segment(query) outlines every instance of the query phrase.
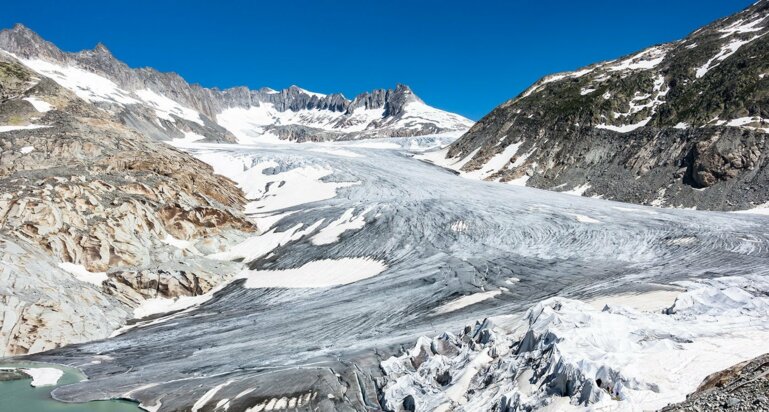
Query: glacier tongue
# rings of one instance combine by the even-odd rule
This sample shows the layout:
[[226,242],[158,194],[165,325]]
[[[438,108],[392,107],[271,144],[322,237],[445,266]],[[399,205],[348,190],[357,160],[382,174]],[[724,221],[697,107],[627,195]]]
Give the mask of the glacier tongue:
[[490,318],[467,327],[457,336],[447,332],[435,338],[420,338],[412,350],[398,357],[391,357],[380,364],[387,377],[383,390],[387,408],[397,411],[406,410],[413,404],[418,410],[525,410],[545,408],[559,410],[607,407],[613,410],[653,410],[684,400],[707,375],[766,352],[766,346],[755,344],[769,338],[769,281],[759,276],[734,277],[678,282],[689,290],[680,294],[669,308],[659,312],[648,312],[610,304],[598,307],[581,301],[557,297],[542,301],[532,307],[512,326],[497,326]]
[[[702,377],[696,370],[715,370],[753,355],[743,350],[715,360],[700,355],[724,350],[727,340],[741,348],[750,335],[737,333],[744,323],[745,295],[713,283],[675,286],[693,290],[707,285],[725,291],[717,301],[731,302],[733,315],[697,314],[693,308],[709,294],[686,301],[682,297],[669,315],[602,309],[568,299],[551,300],[516,327],[509,317],[555,295],[588,301],[604,296],[621,296],[604,302],[629,302],[639,309],[671,307],[672,297],[663,304],[645,305],[627,295],[683,279],[747,273],[766,275],[766,217],[647,208],[463,178],[404,153],[401,147],[419,150],[442,143],[443,136],[428,138],[401,138],[363,142],[250,146],[191,143],[184,148],[239,184],[249,200],[246,209],[262,229],[226,250],[195,248],[209,257],[243,262],[243,277],[209,293],[210,299],[175,313],[144,320],[109,339],[69,346],[32,357],[36,360],[81,364],[90,381],[56,388],[57,399],[76,402],[102,397],[125,397],[170,410],[187,410],[203,398],[206,409],[229,402],[230,410],[265,409],[300,397],[308,408],[357,410],[410,407],[476,410],[502,402],[539,405],[552,398],[551,408],[579,401],[583,389],[603,366],[610,382],[622,382],[624,396],[649,393],[649,399],[663,399],[648,388],[656,385],[673,401]],[[421,336],[431,336],[485,316],[494,319],[459,334],[422,340],[409,357],[380,362]],[[664,365],[696,365],[684,367],[670,384]],[[587,394],[592,402],[615,402],[593,387]],[[169,247],[187,248],[177,235],[164,241]],[[704,320],[715,318],[728,329],[718,331]],[[668,358],[649,357],[655,343]],[[760,294],[740,284],[732,284],[756,297]],[[648,375],[647,363],[660,373]],[[248,277],[260,282],[250,289]],[[544,350],[541,363],[532,359]],[[547,390],[569,394],[557,397]]]

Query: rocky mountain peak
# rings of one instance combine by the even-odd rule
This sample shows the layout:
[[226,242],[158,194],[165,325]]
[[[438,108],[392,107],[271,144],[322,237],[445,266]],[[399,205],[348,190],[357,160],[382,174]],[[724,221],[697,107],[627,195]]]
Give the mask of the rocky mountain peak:
[[38,34],[33,31],[23,24],[21,23],[16,23],[10,31],[18,35],[34,36],[40,38]]
[[112,72],[117,73],[126,70],[130,70],[127,65],[116,59],[109,50],[103,43],[99,42],[93,49],[81,51],[75,54],[77,61],[82,65],[86,66],[86,68],[103,72]]
[[107,47],[103,43],[99,42],[93,49],[93,53],[97,54],[104,55],[112,56],[112,54]]
[[62,52],[53,44],[45,40],[35,32],[21,23],[16,23],[13,28],[0,31],[0,43],[3,49],[20,57],[28,58],[33,57],[40,57],[60,61],[64,58]]
[[402,84],[397,84],[394,91],[388,91],[385,106],[385,116],[398,116],[403,114],[408,103],[415,102],[423,102],[414,93],[409,86]]
[[410,95],[408,94],[414,95],[414,93],[412,89],[407,85],[401,83],[397,83],[396,86],[395,91],[393,92],[398,93],[405,95]]

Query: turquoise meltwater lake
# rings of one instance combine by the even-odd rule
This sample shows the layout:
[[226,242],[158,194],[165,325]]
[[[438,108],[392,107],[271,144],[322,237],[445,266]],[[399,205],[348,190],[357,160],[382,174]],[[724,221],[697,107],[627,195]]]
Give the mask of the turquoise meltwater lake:
[[52,398],[50,394],[56,387],[76,383],[87,379],[79,370],[59,365],[33,362],[0,362],[0,369],[55,368],[61,370],[63,374],[55,385],[36,387],[31,386],[32,378],[6,381],[0,381],[0,412],[133,412],[142,411],[137,403],[123,400],[115,400],[95,401],[84,403],[66,403],[57,401]]

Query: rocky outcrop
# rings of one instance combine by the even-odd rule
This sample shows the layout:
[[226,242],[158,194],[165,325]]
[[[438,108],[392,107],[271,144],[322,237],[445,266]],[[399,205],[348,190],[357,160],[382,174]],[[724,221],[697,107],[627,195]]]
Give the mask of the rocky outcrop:
[[717,21],[676,42],[659,45],[619,59],[595,64],[573,72],[554,74],[541,79],[522,94],[494,109],[451,146],[445,156],[460,160],[463,171],[482,173],[482,178],[560,191],[576,191],[584,195],[637,203],[725,210],[752,208],[769,201],[767,166],[766,134],[769,129],[768,114],[769,67],[765,64],[769,47],[769,1],[760,1],[740,13]]
[[156,263],[141,267],[119,267],[111,270],[106,274],[107,278],[102,285],[102,290],[128,306],[135,307],[147,299],[161,298],[170,299],[187,296],[199,296],[211,291],[216,287],[232,279],[241,266],[234,262],[213,261],[205,258],[192,246],[193,254],[185,253],[170,254],[177,259],[165,261],[158,258]]
[[44,351],[66,344],[84,342],[103,338],[122,325],[131,313],[130,307],[103,293],[97,286],[77,280],[57,266],[52,257],[40,251],[38,247],[0,234],[0,259],[3,263],[0,268],[0,357],[19,355]]
[[[202,254],[216,252],[257,229],[242,213],[246,198],[233,182],[214,173],[210,166],[168,145],[154,141],[125,126],[112,115],[79,98],[50,79],[41,77],[11,58],[0,57],[0,149],[0,234],[19,256],[47,254],[43,262],[52,267],[55,262],[69,264],[69,270],[33,268],[6,274],[8,288],[3,291],[0,305],[9,315],[2,323],[5,354],[27,353],[75,342],[105,337],[130,315],[130,308],[147,298],[201,295],[231,276],[237,270],[230,265],[205,259]],[[70,288],[38,294],[17,295],[24,288],[45,290],[57,286]],[[88,332],[76,325],[83,322],[100,324]],[[70,331],[49,319],[57,319],[79,329]],[[77,285],[83,286],[83,293],[77,292]]]
[[[278,138],[316,141],[391,136],[414,136],[467,130],[473,122],[468,119],[427,106],[405,85],[399,85],[393,90],[380,89],[363,93],[350,100],[339,94],[324,95],[310,92],[295,86],[280,91],[264,88],[256,90],[240,87],[223,90],[206,88],[188,83],[176,73],[163,73],[151,68],[132,68],[115,58],[103,44],[98,44],[94,49],[73,53],[63,52],[24,26],[18,24],[12,29],[0,31],[0,48],[28,62],[45,74],[59,72],[62,84],[84,95],[89,94],[78,88],[88,87],[71,78],[70,68],[83,71],[78,76],[99,76],[99,82],[113,83],[115,90],[108,94],[97,93],[92,102],[112,111],[129,127],[160,140],[181,139],[191,133],[209,142],[233,142],[245,139],[241,131],[218,118],[222,113],[230,109],[256,109],[263,112],[257,119],[272,118],[258,130],[258,134],[271,133],[275,127]],[[174,105],[178,106],[161,115],[154,113],[159,108],[163,111]],[[290,125],[293,129],[290,134],[279,129]],[[296,115],[289,119],[285,114]]]

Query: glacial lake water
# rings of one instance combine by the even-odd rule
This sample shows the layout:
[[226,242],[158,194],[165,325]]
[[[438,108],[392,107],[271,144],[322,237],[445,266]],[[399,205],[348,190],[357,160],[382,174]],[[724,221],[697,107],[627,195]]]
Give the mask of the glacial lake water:
[[17,368],[39,368],[43,367],[60,369],[64,372],[56,385],[37,387],[31,386],[32,378],[6,381],[0,381],[0,411],[17,412],[134,412],[141,411],[137,403],[123,400],[115,400],[95,401],[84,403],[65,403],[54,400],[50,394],[56,387],[79,382],[87,378],[77,369],[57,365],[33,362],[0,362],[0,369]]

